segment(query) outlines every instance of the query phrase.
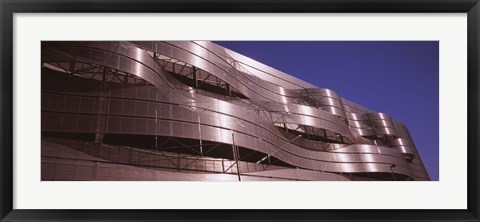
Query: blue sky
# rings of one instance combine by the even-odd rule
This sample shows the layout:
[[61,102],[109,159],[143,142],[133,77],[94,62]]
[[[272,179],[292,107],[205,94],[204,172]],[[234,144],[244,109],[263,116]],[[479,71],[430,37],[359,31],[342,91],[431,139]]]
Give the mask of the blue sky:
[[407,126],[430,176],[432,180],[439,180],[439,77],[439,43],[435,41],[274,41],[237,41],[229,42],[221,41],[216,43],[237,52],[322,88],[328,88],[335,91],[345,98],[379,112],[385,112],[395,119],[402,122]]

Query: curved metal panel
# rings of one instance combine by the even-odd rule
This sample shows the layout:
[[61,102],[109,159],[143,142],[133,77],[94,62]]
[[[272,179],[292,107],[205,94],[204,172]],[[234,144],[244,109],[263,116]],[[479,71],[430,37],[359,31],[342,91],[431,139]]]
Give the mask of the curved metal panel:
[[[419,158],[407,129],[400,123],[383,113],[377,113],[346,100],[332,90],[316,88],[309,84],[247,59],[211,43],[203,42],[143,42],[71,42],[46,44],[42,52],[42,62],[51,63],[64,61],[99,65],[124,72],[145,80],[153,86],[140,86],[71,93],[46,91],[42,93],[42,130],[68,132],[96,132],[98,121],[105,121],[104,133],[152,135],[204,140],[233,145],[233,137],[237,146],[264,153],[299,168],[334,173],[393,173],[419,180],[427,180],[428,176]],[[218,80],[218,86],[236,90],[247,98],[232,100],[221,96],[215,97],[198,94],[198,90],[173,77],[180,71],[173,65],[171,70],[164,69],[168,62],[181,64],[192,72],[190,79],[196,83],[195,70],[200,69],[207,77],[212,76]]]

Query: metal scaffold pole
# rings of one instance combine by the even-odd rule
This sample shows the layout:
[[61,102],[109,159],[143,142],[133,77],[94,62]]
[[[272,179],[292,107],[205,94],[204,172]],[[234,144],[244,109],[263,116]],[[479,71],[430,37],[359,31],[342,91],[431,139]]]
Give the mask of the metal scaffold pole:
[[103,66],[102,78],[100,94],[98,102],[97,113],[97,120],[95,132],[95,138],[94,142],[97,143],[101,144],[103,143],[105,126],[105,115],[107,103],[107,97],[104,96],[105,92],[105,90],[107,87],[106,78],[107,80],[107,68]]
[[240,171],[239,169],[238,158],[239,160],[238,155],[239,155],[238,150],[235,144],[234,131],[232,133],[232,147],[233,155],[235,162],[237,170],[238,180],[241,181]]

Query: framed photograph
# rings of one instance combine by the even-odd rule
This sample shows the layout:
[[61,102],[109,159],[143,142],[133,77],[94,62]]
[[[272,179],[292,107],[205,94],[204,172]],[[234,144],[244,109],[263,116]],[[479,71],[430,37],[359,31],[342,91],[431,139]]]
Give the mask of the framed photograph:
[[123,1],[65,2],[33,1],[2,1],[2,57],[0,65],[2,69],[1,202],[1,221],[38,221],[98,220],[165,221],[239,220],[244,221],[296,220],[479,221],[478,166],[478,97],[479,1],[346,1],[330,2],[321,0],[306,2],[272,1],[249,2],[183,1],[177,2],[161,1],[137,2]]

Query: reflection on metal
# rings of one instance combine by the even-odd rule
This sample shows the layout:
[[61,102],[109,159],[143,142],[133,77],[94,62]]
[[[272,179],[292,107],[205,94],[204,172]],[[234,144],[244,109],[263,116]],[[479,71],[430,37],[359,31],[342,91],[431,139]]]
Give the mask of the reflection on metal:
[[146,41],[142,42],[42,42],[42,180],[225,180],[229,181],[270,180],[430,180],[407,128],[384,113],[378,113],[347,100],[331,90],[317,87],[210,42],[202,41]]

